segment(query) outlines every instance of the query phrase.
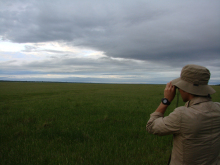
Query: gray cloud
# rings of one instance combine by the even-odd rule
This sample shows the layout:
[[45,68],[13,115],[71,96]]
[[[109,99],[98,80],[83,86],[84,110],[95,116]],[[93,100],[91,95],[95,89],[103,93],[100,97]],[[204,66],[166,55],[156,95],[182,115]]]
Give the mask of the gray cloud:
[[[52,1],[22,1],[17,0],[11,1],[2,0],[0,6],[0,36],[13,42],[20,43],[24,43],[29,42],[34,43],[52,41],[61,41],[73,46],[86,47],[105,52],[108,59],[101,59],[97,62],[92,60],[84,61],[69,57],[58,62],[54,60],[50,61],[38,62],[25,66],[40,68],[49,67],[45,64],[49,64],[55,70],[55,66],[69,66],[73,69],[76,65],[79,71],[83,65],[83,70],[88,69],[95,72],[99,68],[110,68],[114,65],[115,69],[109,69],[115,72],[122,70],[139,70],[140,66],[130,62],[130,59],[141,60],[147,62],[153,62],[155,66],[161,66],[161,68],[172,69],[180,68],[186,64],[193,63],[210,67],[214,70],[220,71],[219,67],[220,57],[220,22],[219,20],[220,12],[219,8],[220,2],[216,0],[210,1],[201,0],[191,1],[176,1],[172,0],[164,1],[145,1],[141,0],[135,1],[131,0],[125,1],[118,1],[114,0],[110,1],[92,0],[73,1],[67,0],[60,1],[56,0]],[[111,61],[111,57],[120,58],[125,60],[119,65],[117,61]],[[31,51],[37,47],[27,47],[25,51]],[[58,53],[65,53],[71,56],[71,52],[63,52],[55,51]],[[55,52],[54,50],[44,50],[48,52]],[[145,66],[140,69],[144,71]]]

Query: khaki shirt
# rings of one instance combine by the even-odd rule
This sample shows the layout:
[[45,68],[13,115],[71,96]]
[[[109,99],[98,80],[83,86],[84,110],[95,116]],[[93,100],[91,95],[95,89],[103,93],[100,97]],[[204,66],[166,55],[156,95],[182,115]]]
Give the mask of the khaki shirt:
[[171,158],[171,165],[220,165],[220,103],[215,103],[210,100],[212,99],[201,97],[196,97],[189,101],[184,106],[176,108],[169,116],[164,117],[162,113],[158,112],[152,113],[148,122],[146,126],[147,132],[158,135],[166,135],[173,134],[173,146]]

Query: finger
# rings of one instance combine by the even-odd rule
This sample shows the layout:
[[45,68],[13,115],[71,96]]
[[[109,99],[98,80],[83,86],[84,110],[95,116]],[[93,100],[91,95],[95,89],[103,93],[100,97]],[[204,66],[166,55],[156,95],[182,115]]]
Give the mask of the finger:
[[170,82],[168,82],[166,86],[166,88],[170,88]]
[[172,85],[170,81],[168,84],[168,88],[171,89],[172,87]]

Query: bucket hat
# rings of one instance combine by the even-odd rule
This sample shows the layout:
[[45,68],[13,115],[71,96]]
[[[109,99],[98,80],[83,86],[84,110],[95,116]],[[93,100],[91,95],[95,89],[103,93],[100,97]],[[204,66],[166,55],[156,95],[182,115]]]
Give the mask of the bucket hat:
[[202,66],[191,64],[183,67],[179,78],[175,79],[171,81],[172,85],[176,86],[177,87],[188,93],[195,95],[203,96],[207,96],[212,94],[216,92],[212,87],[208,85],[208,82],[210,78],[210,71],[206,68]]

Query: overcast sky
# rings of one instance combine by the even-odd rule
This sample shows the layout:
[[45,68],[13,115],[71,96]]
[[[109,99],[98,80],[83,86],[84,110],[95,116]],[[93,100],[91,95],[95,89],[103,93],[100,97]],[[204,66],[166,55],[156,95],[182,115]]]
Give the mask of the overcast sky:
[[80,82],[119,83],[166,83],[175,78],[179,77],[181,69],[185,64],[197,64],[207,67],[211,72],[210,84],[220,84],[220,0],[159,0],[155,1],[149,0],[49,0],[0,0],[0,80],[16,80]]

